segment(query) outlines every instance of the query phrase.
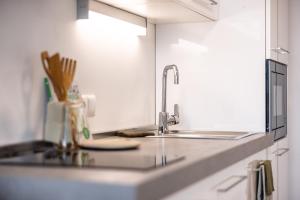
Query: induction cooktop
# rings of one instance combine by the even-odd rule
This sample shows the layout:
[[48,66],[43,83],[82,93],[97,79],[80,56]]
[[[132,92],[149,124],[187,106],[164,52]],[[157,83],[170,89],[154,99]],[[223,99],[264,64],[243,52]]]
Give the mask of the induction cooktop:
[[141,154],[132,154],[124,152],[108,151],[90,150],[82,149],[72,152],[63,152],[59,151],[57,145],[51,142],[43,141],[33,141],[0,147],[0,165],[14,165],[29,166],[52,167],[62,167],[85,168],[111,168],[116,169],[139,170],[151,170],[167,166],[173,163],[183,160],[184,156],[177,155],[149,154],[145,155]]

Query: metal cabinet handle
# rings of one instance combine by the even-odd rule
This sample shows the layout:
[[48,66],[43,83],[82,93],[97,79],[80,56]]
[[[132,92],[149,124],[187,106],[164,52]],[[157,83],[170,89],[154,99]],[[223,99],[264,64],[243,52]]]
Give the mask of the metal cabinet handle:
[[219,5],[217,4],[219,3],[214,0],[210,0],[212,6],[213,5]]
[[273,154],[277,155],[280,150],[281,149],[279,149],[275,150],[272,154]]
[[[290,149],[288,148],[280,148],[273,153],[277,156],[281,156],[288,152]],[[279,153],[278,154],[279,151],[283,151]]]
[[291,53],[287,50],[283,48],[279,47],[276,48],[270,49],[278,53],[283,54],[287,54]]
[[[216,6],[214,5],[218,5],[218,2],[214,0],[205,0],[205,1],[211,5]],[[202,2],[202,4],[204,0],[194,0],[192,1],[200,2],[198,3]]]
[[233,188],[244,180],[247,179],[247,176],[240,176],[234,175],[236,176],[231,176],[226,179],[220,183],[221,185],[226,182],[234,178],[237,178],[237,180],[233,182],[233,183],[228,186],[223,187],[219,187],[217,188],[217,192],[224,193],[228,192],[229,190]]

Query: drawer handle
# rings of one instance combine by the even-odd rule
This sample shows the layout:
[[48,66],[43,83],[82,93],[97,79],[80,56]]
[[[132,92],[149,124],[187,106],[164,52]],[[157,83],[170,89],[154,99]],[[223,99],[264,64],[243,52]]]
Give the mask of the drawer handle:
[[231,183],[233,184],[231,184],[227,186],[227,185],[223,187],[219,187],[217,188],[217,192],[224,193],[228,192],[231,189],[246,179],[247,179],[247,176],[240,176],[234,175],[236,176],[231,176],[226,179],[219,184],[222,185],[227,182],[231,180],[231,179],[235,179],[237,180]]
[[291,53],[287,50],[283,48],[279,47],[276,48],[270,49],[278,53],[283,54],[287,54]]
[[214,0],[210,0],[212,6],[213,5],[219,5],[217,4],[219,3]]
[[218,2],[214,0],[192,0],[195,1],[198,3],[202,3],[201,2],[203,3],[204,2],[214,6],[219,4],[218,3]]
[[[290,149],[288,148],[280,148],[273,153],[277,156],[281,156],[288,152]],[[277,152],[282,151],[279,153]]]

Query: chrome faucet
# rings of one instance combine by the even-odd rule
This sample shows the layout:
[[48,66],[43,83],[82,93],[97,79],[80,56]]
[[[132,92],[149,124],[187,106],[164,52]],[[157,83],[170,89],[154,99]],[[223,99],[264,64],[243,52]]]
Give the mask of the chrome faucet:
[[162,110],[159,114],[159,119],[158,134],[161,135],[165,134],[169,132],[168,126],[171,125],[175,125],[179,123],[179,109],[178,104],[175,104],[174,107],[174,114],[170,116],[168,112],[166,112],[166,103],[167,83],[167,76],[168,70],[171,70],[171,68],[174,72],[174,84],[179,84],[179,74],[178,69],[176,65],[166,65],[163,71],[162,86]]

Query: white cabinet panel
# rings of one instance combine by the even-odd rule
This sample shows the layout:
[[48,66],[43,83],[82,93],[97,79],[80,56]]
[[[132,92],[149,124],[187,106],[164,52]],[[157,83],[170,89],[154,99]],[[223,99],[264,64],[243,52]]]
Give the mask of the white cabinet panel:
[[214,187],[217,194],[218,200],[240,199],[245,199],[246,192],[247,174],[247,159],[245,159],[219,172],[219,179],[217,183]]
[[278,157],[278,200],[287,200],[288,198],[288,153],[286,153],[281,156]]
[[288,0],[266,0],[266,58],[271,59],[287,64],[288,62]]
[[242,200],[246,199],[247,191],[247,177],[248,163],[254,160],[262,160],[266,159],[266,150],[263,150],[236,163],[192,185],[163,199],[166,200],[225,200],[229,200],[238,199]]
[[278,27],[278,19],[277,21],[278,13],[278,7],[277,0],[266,0],[266,58],[269,59],[277,60],[278,58],[277,52],[274,50],[276,49],[278,45],[277,44],[278,37],[277,33]]
[[278,160],[278,200],[287,200],[288,198],[288,159],[289,151],[288,142],[288,138],[281,139],[283,140],[278,141],[278,150],[276,155]]
[[284,51],[290,49],[288,47],[288,0],[278,0],[278,47],[280,47],[283,51],[279,51],[278,56],[278,61],[287,64],[288,62],[288,53]]
[[268,159],[272,161],[273,178],[275,191],[273,193],[273,200],[287,200],[288,198],[288,153],[289,149],[288,144],[288,139],[287,137],[285,138],[277,141],[273,146],[268,148]]
[[247,183],[247,178],[246,178],[243,176],[235,176],[237,177],[232,177],[236,179],[235,180],[233,179],[234,182],[230,183],[235,186],[231,188],[226,192],[218,192],[218,200],[231,200],[236,199],[245,200],[247,197],[247,189],[246,191]]
[[277,142],[272,145],[272,146],[267,149],[267,159],[270,160],[271,160],[272,166],[273,178],[273,182],[275,191],[273,193],[273,200],[278,200],[278,174],[278,166],[277,168],[278,163],[276,153],[278,145],[278,143]]

